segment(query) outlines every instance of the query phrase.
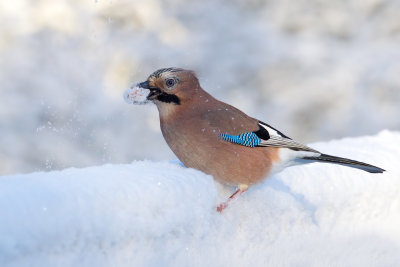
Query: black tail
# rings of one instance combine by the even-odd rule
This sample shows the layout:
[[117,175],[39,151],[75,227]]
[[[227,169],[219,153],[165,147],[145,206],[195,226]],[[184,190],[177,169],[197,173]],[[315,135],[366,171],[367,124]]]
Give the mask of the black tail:
[[345,158],[338,157],[324,154],[322,154],[318,157],[304,157],[303,159],[321,162],[333,163],[342,165],[359,169],[363,170],[370,173],[383,173],[385,170],[375,166],[365,163]]

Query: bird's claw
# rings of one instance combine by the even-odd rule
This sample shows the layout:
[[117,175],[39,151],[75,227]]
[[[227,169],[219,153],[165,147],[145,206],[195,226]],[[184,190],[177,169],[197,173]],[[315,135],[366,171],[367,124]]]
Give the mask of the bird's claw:
[[217,212],[222,213],[222,212],[228,205],[228,203],[226,202],[224,202],[220,204],[217,206]]

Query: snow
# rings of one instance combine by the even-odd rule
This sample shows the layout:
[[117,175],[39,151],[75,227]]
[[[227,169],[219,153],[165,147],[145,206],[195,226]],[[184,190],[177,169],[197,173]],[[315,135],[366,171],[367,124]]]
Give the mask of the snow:
[[148,102],[147,97],[150,93],[150,90],[139,87],[138,83],[134,83],[130,86],[132,87],[127,88],[123,94],[123,97],[126,103],[131,104],[147,104],[149,101]]
[[214,183],[211,177],[196,170],[185,168],[176,162],[136,161],[130,164],[103,166],[0,177],[0,266],[354,266],[396,266],[400,260],[400,170],[398,162],[400,155],[400,132],[383,131],[376,135],[315,143],[309,145],[324,152],[374,164],[387,170],[384,174],[373,174],[341,166],[316,163],[288,168],[251,188],[221,214],[214,210],[217,204],[231,194],[233,189]]

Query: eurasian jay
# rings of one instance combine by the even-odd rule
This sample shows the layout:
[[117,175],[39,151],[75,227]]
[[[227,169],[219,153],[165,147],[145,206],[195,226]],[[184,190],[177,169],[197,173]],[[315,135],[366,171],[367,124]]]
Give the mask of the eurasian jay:
[[163,68],[152,73],[145,82],[134,84],[124,92],[124,98],[128,103],[141,104],[152,102],[157,106],[159,113],[161,130],[164,137],[169,146],[181,162],[187,167],[194,168],[212,176],[221,183],[237,187],[237,191],[225,202],[220,204],[216,210],[221,211],[227,206],[229,201],[246,191],[248,187],[257,183],[286,167],[315,162],[334,163],[363,170],[372,173],[381,173],[385,170],[369,164],[349,159],[324,154],[314,149],[293,140],[278,130],[267,124],[251,117],[234,107],[216,99],[201,88],[198,79],[193,71],[176,68]]

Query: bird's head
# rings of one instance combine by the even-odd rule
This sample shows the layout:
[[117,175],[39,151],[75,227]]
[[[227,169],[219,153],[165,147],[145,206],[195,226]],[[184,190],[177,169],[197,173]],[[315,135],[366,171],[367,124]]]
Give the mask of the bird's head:
[[156,71],[149,76],[146,81],[138,83],[134,83],[131,87],[127,89],[124,95],[125,100],[129,103],[138,104],[142,104],[150,102],[154,102],[157,106],[174,105],[180,105],[184,102],[190,100],[193,96],[200,88],[198,80],[194,72],[189,70],[185,70],[180,68],[164,68]]

